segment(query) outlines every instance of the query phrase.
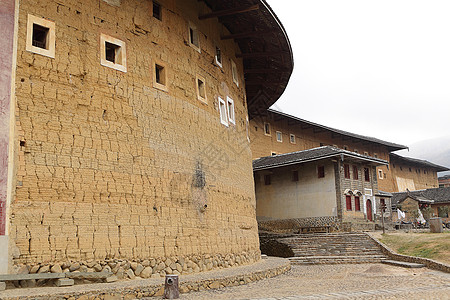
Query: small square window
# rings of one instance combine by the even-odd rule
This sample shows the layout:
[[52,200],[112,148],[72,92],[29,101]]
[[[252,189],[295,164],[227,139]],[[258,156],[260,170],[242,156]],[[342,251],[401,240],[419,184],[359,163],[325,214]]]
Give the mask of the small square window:
[[270,124],[268,123],[264,123],[264,131],[265,135],[269,135],[270,137],[271,133]]
[[356,153],[360,153],[358,151],[358,149],[354,149],[355,154]]
[[365,157],[366,156],[369,156],[369,153],[368,152],[364,152]]
[[235,118],[235,113],[234,100],[229,97],[227,97],[227,109],[229,121],[230,123],[234,124],[236,123]]
[[197,75],[196,79],[196,83],[197,99],[201,101],[207,103],[206,88],[205,79],[202,77],[198,75]]
[[271,185],[271,175],[264,175],[264,184],[267,185]]
[[197,27],[191,23],[189,23],[188,30],[189,45],[195,49],[199,52],[201,52],[200,51],[199,33]]
[[324,166],[318,166],[317,168],[318,174],[318,178],[324,178],[325,176],[325,171]]
[[112,68],[119,71],[125,72],[127,71],[126,62],[126,54],[125,43],[120,40],[107,35],[101,34],[100,39],[100,51],[101,65]]
[[296,170],[292,172],[292,181],[294,182],[298,182],[299,180],[299,172]]
[[294,136],[294,134],[290,134],[290,143],[295,144],[296,144],[295,134]]
[[271,152],[271,156],[276,156],[278,154],[275,152]]
[[227,126],[229,125],[227,115],[227,109],[225,101],[221,98],[219,96],[219,104],[220,120],[223,125]]
[[231,61],[232,69],[232,74],[233,82],[239,87],[238,73],[237,68],[237,67],[234,61]]
[[278,142],[282,142],[282,132],[278,131],[276,133],[276,138]]
[[165,64],[159,61],[155,61],[153,67],[153,86],[158,89],[165,91],[169,90],[168,89],[167,80],[167,69]]
[[51,21],[31,15],[28,15],[27,25],[27,29],[26,50],[31,52],[52,58],[55,58],[55,23]]
[[153,17],[161,21],[162,21],[162,8],[160,4],[154,1],[153,2]]
[[216,45],[215,56],[215,62],[218,66],[222,67],[222,54],[221,49],[217,46]]

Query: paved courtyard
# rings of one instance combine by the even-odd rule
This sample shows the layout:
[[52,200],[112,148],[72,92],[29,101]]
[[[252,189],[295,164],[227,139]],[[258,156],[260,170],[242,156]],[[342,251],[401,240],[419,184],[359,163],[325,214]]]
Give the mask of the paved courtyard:
[[420,269],[408,269],[382,264],[345,264],[343,265],[311,265],[293,266],[291,270],[283,275],[242,286],[214,290],[210,290],[181,295],[180,299],[186,300],[237,299],[280,300],[315,299],[441,299],[450,299],[450,274],[424,268]]

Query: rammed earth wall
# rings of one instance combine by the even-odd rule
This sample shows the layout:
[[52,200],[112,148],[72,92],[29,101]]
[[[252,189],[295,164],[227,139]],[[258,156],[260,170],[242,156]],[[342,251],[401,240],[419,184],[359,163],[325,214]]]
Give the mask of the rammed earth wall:
[[[250,148],[246,132],[246,109],[242,62],[234,56],[237,50],[233,41],[220,41],[220,34],[227,31],[214,19],[198,21],[199,10],[207,10],[203,3],[194,0],[158,1],[162,7],[162,21],[152,17],[152,1],[70,1],[38,1],[22,0],[19,6],[16,94],[17,105],[15,150],[18,156],[14,180],[15,194],[10,217],[10,238],[14,264],[41,265],[62,262],[94,261],[105,265],[110,260],[139,261],[153,259],[163,262],[169,258],[173,261],[196,259],[199,271],[210,260],[213,267],[249,263],[259,259],[259,252]],[[26,51],[27,14],[55,21],[56,43],[55,59]],[[126,42],[127,73],[100,65],[100,34],[105,34]],[[234,98],[236,125],[226,127],[219,122],[218,96]],[[153,88],[154,61],[164,62],[167,74],[167,92]],[[200,52],[188,45],[188,21],[194,22],[199,30]],[[207,103],[197,100],[195,79],[197,74],[205,78]],[[223,68],[213,64],[216,44],[220,43],[223,60]],[[236,61],[240,85],[233,84],[230,60]]]

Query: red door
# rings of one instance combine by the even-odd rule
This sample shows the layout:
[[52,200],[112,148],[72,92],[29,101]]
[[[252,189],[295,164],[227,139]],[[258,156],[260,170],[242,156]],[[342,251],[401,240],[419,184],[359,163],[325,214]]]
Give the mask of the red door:
[[372,214],[372,207],[371,200],[367,200],[366,204],[367,212],[367,218],[369,221],[373,221]]

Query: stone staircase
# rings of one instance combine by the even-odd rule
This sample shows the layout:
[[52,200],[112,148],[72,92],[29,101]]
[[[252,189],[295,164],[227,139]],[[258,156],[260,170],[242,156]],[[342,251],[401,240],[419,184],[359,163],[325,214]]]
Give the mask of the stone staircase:
[[294,234],[276,237],[272,236],[271,238],[276,240],[280,244],[286,245],[292,250],[293,256],[288,259],[294,264],[329,264],[352,263],[377,263],[387,259],[375,242],[370,237],[363,233],[317,233],[315,234]]

